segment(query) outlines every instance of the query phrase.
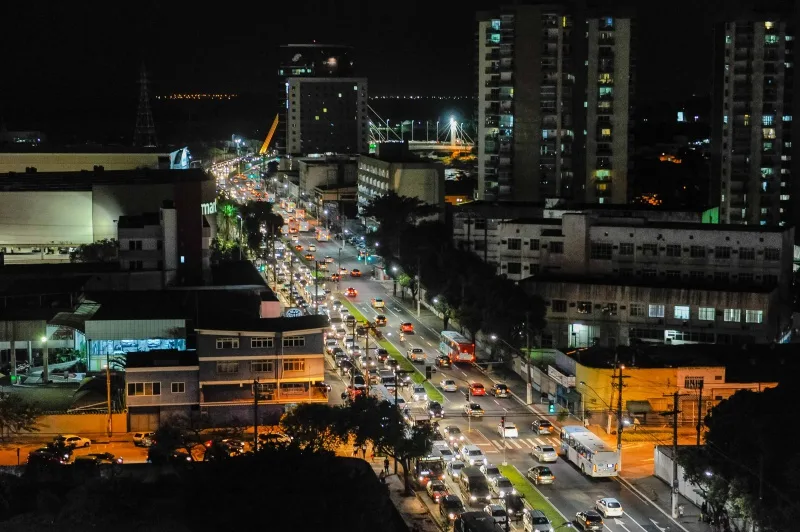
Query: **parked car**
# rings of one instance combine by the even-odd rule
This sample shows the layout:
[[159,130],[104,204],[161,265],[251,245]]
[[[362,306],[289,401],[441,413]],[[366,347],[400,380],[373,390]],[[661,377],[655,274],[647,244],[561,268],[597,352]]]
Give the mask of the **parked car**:
[[133,442],[135,446],[144,446],[144,442],[145,438],[149,438],[151,441],[155,433],[153,432],[135,432],[133,435]]
[[61,455],[44,448],[40,448],[29,453],[26,463],[35,466],[57,466],[66,464],[67,460]]
[[64,435],[58,436],[53,440],[57,442],[62,442],[66,445],[72,448],[84,447],[89,447],[91,444],[91,439],[71,434]]

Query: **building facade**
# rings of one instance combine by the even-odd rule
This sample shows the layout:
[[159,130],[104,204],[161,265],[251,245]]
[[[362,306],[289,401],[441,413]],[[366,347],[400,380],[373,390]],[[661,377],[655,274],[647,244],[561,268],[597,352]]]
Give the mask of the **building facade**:
[[479,218],[468,211],[453,217],[453,237],[455,245],[471,251],[496,267],[498,272],[516,280],[548,274],[653,281],[699,281],[724,285],[777,287],[787,292],[791,279],[794,235],[794,228],[749,228],[733,225],[651,221],[644,217],[614,217],[613,212],[603,215],[584,212],[562,212],[560,218],[506,219]]
[[253,384],[257,381],[260,405],[279,405],[302,402],[327,402],[326,390],[316,384],[324,381],[324,332],[328,326],[327,318],[320,316],[307,316],[296,318],[269,318],[240,323],[233,327],[229,325],[197,330],[197,349],[199,357],[200,410],[215,419],[235,417],[251,420],[254,401]]
[[406,143],[379,143],[375,155],[361,155],[358,159],[358,202],[360,209],[376,198],[392,191],[401,196],[417,198],[427,204],[444,208],[444,166],[437,162],[424,161],[409,153]]
[[315,200],[315,191],[319,187],[335,190],[339,187],[347,185],[354,186],[357,180],[357,157],[343,156],[329,156],[325,157],[306,157],[298,160],[299,180],[299,192],[298,205],[308,210],[316,217],[324,210],[319,208],[321,204]]
[[792,19],[784,14],[769,18],[760,17],[741,17],[719,24],[715,31],[715,48],[712,129],[712,184],[712,204],[720,204],[720,221],[756,225],[793,225],[796,212],[791,203],[797,197],[799,184],[793,179],[792,156],[798,154],[791,141],[796,127],[792,117],[797,97],[793,88],[794,71],[793,56],[796,27]]
[[530,201],[556,197],[590,201],[624,203],[627,198],[627,178],[630,96],[632,88],[632,19],[587,12],[578,6],[548,5],[507,7],[495,12],[479,13],[477,43],[478,199],[512,199]]
[[121,269],[139,273],[142,277],[142,285],[150,289],[161,289],[175,283],[178,268],[177,229],[177,214],[175,208],[162,208],[156,213],[148,213],[138,216],[120,216],[118,223],[118,233],[119,257]]

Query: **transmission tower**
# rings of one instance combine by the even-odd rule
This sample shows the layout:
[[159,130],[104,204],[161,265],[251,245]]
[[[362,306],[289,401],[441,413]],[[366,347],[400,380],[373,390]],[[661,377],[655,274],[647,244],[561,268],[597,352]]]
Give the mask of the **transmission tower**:
[[153,147],[157,146],[157,141],[153,117],[150,105],[147,74],[144,64],[142,64],[139,78],[140,92],[135,131],[134,136],[134,145],[140,147]]

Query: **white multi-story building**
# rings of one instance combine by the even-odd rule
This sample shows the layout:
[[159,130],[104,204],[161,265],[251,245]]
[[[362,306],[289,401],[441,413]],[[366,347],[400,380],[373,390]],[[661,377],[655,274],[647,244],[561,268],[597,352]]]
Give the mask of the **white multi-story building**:
[[456,245],[472,251],[497,267],[497,272],[516,280],[543,274],[548,274],[646,280],[650,282],[687,280],[744,286],[779,286],[786,290],[790,281],[794,230],[790,228],[772,228],[661,221],[649,221],[643,217],[617,218],[582,212],[563,212],[560,218],[513,219],[509,220],[480,218],[468,211],[454,215],[453,236]]
[[119,259],[121,268],[136,274],[131,276],[132,289],[141,288],[153,289],[162,288],[175,283],[179,260],[177,229],[177,211],[173,208],[162,208],[156,213],[148,213],[136,216],[119,216],[118,225]]
[[379,143],[375,155],[361,155],[358,159],[358,207],[363,207],[375,198],[393,191],[401,196],[418,198],[426,204],[444,207],[444,166],[439,162],[424,161],[409,153],[407,143]]

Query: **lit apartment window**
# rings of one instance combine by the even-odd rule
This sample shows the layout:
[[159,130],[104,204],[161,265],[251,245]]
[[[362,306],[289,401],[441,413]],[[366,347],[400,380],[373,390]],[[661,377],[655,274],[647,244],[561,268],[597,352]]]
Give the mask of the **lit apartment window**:
[[774,121],[774,116],[772,115],[763,115],[762,118],[762,125],[767,126],[772,126]]
[[592,303],[590,302],[580,301],[578,302],[577,303],[577,309],[578,313],[585,314],[591,314],[592,312]]
[[604,137],[610,137],[611,135],[611,129],[609,128],[602,128],[601,131],[601,136]]
[[674,306],[674,318],[677,319],[686,320],[690,319],[690,306]]
[[273,337],[252,337],[251,340],[251,348],[269,348],[273,347]]
[[649,304],[648,307],[648,317],[655,318],[663,318],[665,314],[665,305]]
[[723,317],[725,322],[737,322],[737,323],[741,321],[741,309],[724,309]]
[[287,359],[283,361],[283,372],[300,372],[305,371],[305,359]]
[[746,323],[755,323],[759,324],[763,323],[763,311],[759,310],[746,310],[745,315],[745,319]]
[[704,321],[715,321],[715,309],[712,307],[700,307],[698,313],[698,319]]
[[221,337],[216,339],[216,349],[239,349],[239,338],[227,337]]
[[763,138],[768,139],[775,139],[776,137],[776,130],[773,128],[763,128],[762,133]]

